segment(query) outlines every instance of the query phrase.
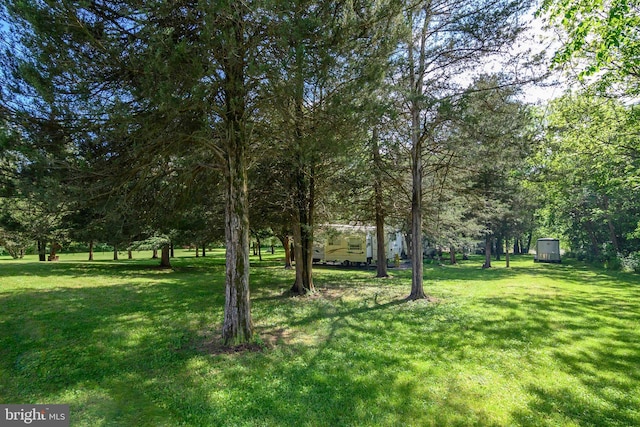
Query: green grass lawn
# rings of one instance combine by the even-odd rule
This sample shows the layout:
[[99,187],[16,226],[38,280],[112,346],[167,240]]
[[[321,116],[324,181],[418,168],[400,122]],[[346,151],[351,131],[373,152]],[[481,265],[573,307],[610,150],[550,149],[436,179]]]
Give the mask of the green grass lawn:
[[90,263],[85,256],[61,254],[61,262],[39,263],[32,257],[18,261],[0,259],[0,403],[70,403],[72,426],[524,426],[640,426],[640,283],[639,276],[592,269],[579,264],[534,264],[530,257],[517,257],[509,270],[499,261],[492,270],[482,270],[480,258],[454,266],[425,265],[425,288],[431,300],[408,302],[410,270],[392,271],[392,279],[374,279],[371,271],[319,268],[313,272],[318,293],[309,297],[287,297],[295,273],[283,269],[276,253],[252,268],[253,317],[263,350],[233,353],[217,351],[224,304],[224,253],[218,249],[197,260],[192,253],[178,251],[171,270],[158,269],[149,254],[134,254],[137,260],[110,261],[107,253]]

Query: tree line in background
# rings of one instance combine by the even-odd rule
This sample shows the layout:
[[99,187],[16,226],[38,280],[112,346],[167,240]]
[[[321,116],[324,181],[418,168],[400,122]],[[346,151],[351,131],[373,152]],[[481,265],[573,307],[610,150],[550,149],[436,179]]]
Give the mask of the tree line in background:
[[[534,60],[528,52],[513,48],[525,28],[521,17],[531,9],[529,2],[497,0],[462,3],[446,0],[409,2],[392,0],[335,2],[262,0],[238,2],[100,0],[93,2],[4,1],[0,2],[4,22],[0,103],[0,245],[16,256],[34,241],[42,261],[68,242],[109,243],[117,257],[118,249],[160,249],[162,265],[168,265],[171,244],[205,246],[216,241],[226,246],[226,298],[223,337],[229,346],[252,338],[249,291],[250,240],[276,236],[288,252],[292,241],[296,275],[291,291],[300,295],[314,290],[312,268],[314,232],[318,224],[333,222],[375,224],[381,237],[389,225],[406,233],[413,272],[410,299],[424,298],[422,266],[425,241],[454,253],[483,242],[487,268],[491,253],[508,245],[515,252],[526,252],[535,233],[567,237],[571,251],[582,257],[630,264],[640,249],[638,182],[638,118],[635,103],[604,96],[613,88],[633,96],[638,85],[628,84],[638,52],[632,49],[616,84],[614,65],[588,90],[570,94],[541,107],[526,105],[520,95],[520,86],[541,76],[521,71]],[[559,52],[554,63],[565,64],[591,46],[584,43]],[[618,46],[636,43],[635,33],[618,32]],[[603,59],[596,52],[593,74],[622,55]],[[500,58],[501,73],[486,73],[483,65]],[[544,3],[550,21],[565,4]],[[378,276],[386,276],[386,262],[378,262]]]

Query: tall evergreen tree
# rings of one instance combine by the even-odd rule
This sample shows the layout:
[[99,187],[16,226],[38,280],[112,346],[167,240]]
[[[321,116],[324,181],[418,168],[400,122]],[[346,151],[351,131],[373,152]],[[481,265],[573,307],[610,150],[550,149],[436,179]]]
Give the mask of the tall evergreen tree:
[[[264,21],[258,2],[218,2],[211,4],[186,0],[178,2],[126,2],[105,0],[91,3],[81,2],[48,3],[32,2],[2,2],[13,24],[20,27],[21,38],[15,46],[24,46],[14,62],[23,86],[57,98],[66,111],[73,110],[96,133],[95,141],[103,144],[104,166],[120,173],[120,180],[112,180],[112,187],[127,188],[132,178],[145,178],[155,171],[158,163],[189,152],[193,146],[199,151],[209,151],[215,160],[212,166],[222,169],[225,179],[227,261],[226,297],[223,338],[228,345],[252,339],[249,292],[249,237],[247,191],[247,161],[249,157],[251,108],[261,67],[259,45]],[[143,186],[129,189],[144,191]],[[29,107],[30,103],[24,102],[21,107]]]
[[454,77],[468,71],[485,56],[500,53],[505,54],[510,44],[521,29],[518,17],[529,9],[530,3],[510,0],[468,2],[464,3],[441,0],[416,2],[407,6],[403,14],[406,32],[399,54],[394,55],[395,67],[390,78],[397,82],[397,96],[405,107],[403,111],[406,128],[407,145],[410,149],[412,190],[411,203],[411,230],[412,286],[409,299],[424,298],[422,257],[423,253],[422,237],[423,221],[423,182],[425,171],[431,168],[430,161],[435,158],[439,164],[440,141],[438,134],[442,116],[437,112],[456,90]]

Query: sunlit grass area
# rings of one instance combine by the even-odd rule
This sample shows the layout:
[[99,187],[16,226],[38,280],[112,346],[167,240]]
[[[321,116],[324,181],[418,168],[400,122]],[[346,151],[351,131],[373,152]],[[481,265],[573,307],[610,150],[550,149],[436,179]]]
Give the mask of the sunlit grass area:
[[87,263],[86,254],[62,255],[59,262],[39,263],[33,258],[0,261],[0,403],[70,403],[72,426],[412,426],[640,426],[640,281],[637,275],[596,270],[579,264],[534,264],[530,257],[517,257],[508,270],[501,261],[491,270],[481,270],[481,260],[473,258],[456,266],[425,264],[425,287],[430,300],[408,302],[410,270],[392,270],[390,279],[375,279],[373,271],[319,267],[313,271],[318,293],[307,297],[287,296],[295,274],[282,268],[281,253],[265,254],[262,263],[252,256],[252,304],[259,351],[221,352],[215,343],[220,333],[224,300],[224,251],[217,249],[198,259],[189,251],[177,251],[171,269],[159,269],[149,253],[134,253],[134,260],[111,261],[112,253]]

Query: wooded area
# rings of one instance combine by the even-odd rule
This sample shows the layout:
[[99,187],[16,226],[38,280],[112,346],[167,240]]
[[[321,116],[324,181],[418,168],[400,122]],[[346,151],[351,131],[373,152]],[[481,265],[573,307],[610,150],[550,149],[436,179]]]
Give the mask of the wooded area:
[[[527,253],[533,237],[561,237],[565,250],[580,258],[630,269],[640,268],[640,115],[637,104],[640,72],[639,7],[624,0],[605,5],[546,0],[537,15],[566,34],[551,64],[555,72],[572,71],[580,87],[541,105],[528,104],[522,94],[523,87],[547,76],[547,63],[520,48],[534,3],[508,0],[452,1],[215,1],[0,1],[1,5],[0,182],[0,246],[16,258],[30,250],[38,251],[42,262],[72,242],[110,245],[114,251],[147,248],[161,250],[161,265],[170,266],[170,245],[204,247],[216,241],[226,246],[226,295],[223,337],[228,346],[248,341],[253,335],[249,289],[250,240],[276,236],[287,250],[293,240],[296,278],[290,290],[296,295],[314,292],[312,260],[315,228],[322,223],[376,224],[382,237],[385,225],[405,232],[413,273],[409,299],[424,299],[423,270],[424,243],[456,253],[483,247],[490,268],[492,248]],[[489,72],[488,63],[500,60],[499,72]]]

